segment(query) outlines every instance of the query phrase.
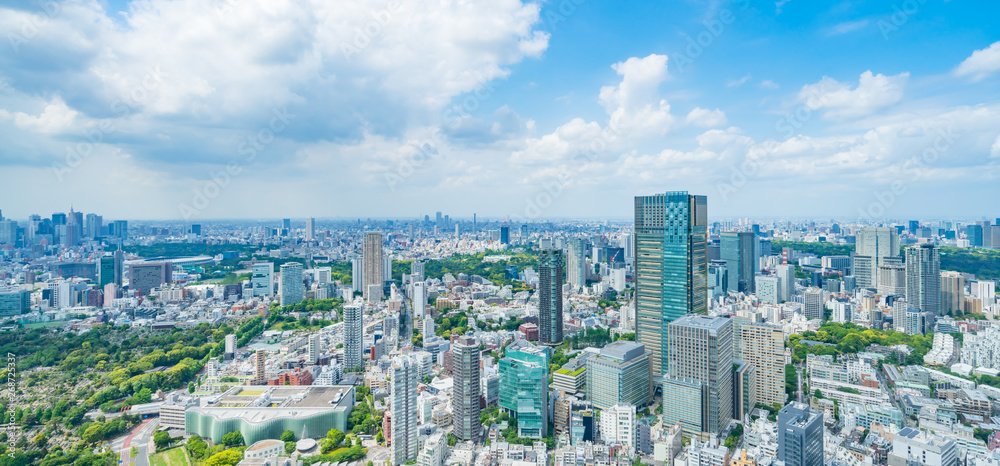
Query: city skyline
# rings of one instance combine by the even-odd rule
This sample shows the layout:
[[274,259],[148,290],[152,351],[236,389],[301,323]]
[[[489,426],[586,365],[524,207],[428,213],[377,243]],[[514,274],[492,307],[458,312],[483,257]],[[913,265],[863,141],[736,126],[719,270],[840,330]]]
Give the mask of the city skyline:
[[[123,1],[68,4],[49,11],[31,4],[1,9],[12,21],[0,25],[10,42],[0,50],[6,87],[0,94],[0,132],[8,143],[0,152],[0,165],[7,175],[0,198],[26,198],[8,214],[20,219],[66,197],[115,218],[184,219],[253,218],[266,211],[297,217],[402,216],[429,202],[454,211],[472,211],[480,197],[495,201],[475,209],[483,215],[516,219],[627,216],[632,195],[677,189],[711,196],[714,216],[807,215],[820,211],[836,216],[976,215],[990,206],[980,187],[998,179],[1000,104],[994,98],[1000,78],[999,26],[988,19],[998,6],[929,2],[898,12],[889,5],[788,3],[755,5],[743,1],[617,6],[590,2],[510,3],[435,11],[429,3],[395,6],[300,4],[273,11],[253,2],[215,4],[155,1],[145,4]],[[324,193],[334,198],[364,198],[364,203],[329,203],[318,208],[302,201]],[[237,30],[273,30],[273,35],[248,41]],[[489,33],[485,42],[468,40],[480,31]],[[449,21],[462,21],[468,28],[443,27]],[[179,30],[193,39],[176,40]]]

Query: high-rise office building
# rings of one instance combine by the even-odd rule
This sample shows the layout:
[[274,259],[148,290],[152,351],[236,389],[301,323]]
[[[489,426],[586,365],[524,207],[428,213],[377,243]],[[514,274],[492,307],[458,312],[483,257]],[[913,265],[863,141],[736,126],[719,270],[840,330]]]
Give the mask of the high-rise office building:
[[795,281],[794,266],[789,264],[783,264],[776,267],[776,274],[779,280],[779,302],[786,302],[791,300],[791,297],[794,293]]
[[344,365],[346,370],[353,371],[358,371],[363,369],[363,359],[364,355],[363,340],[364,327],[363,326],[363,313],[364,305],[356,301],[353,303],[343,305],[344,325]]
[[778,459],[788,466],[807,466],[820,465],[825,464],[823,442],[823,413],[811,410],[807,404],[794,402],[783,407],[778,414]]
[[84,234],[86,237],[93,238],[100,237],[103,226],[103,220],[102,216],[91,213],[86,215]]
[[969,245],[973,247],[983,247],[983,239],[984,233],[982,225],[971,224],[966,226],[966,237],[969,242]]
[[548,249],[540,252],[538,257],[539,275],[538,291],[539,295],[539,343],[544,345],[557,346],[563,342],[563,265],[562,250]]
[[461,441],[470,441],[477,443],[481,440],[482,426],[480,422],[480,401],[482,389],[481,385],[480,356],[479,342],[473,336],[459,336],[452,345],[453,357],[453,432]]
[[288,262],[280,265],[280,305],[284,306],[297,304],[304,299],[303,268],[302,264],[297,262]]
[[114,283],[119,290],[123,284],[124,272],[124,252],[120,248],[114,252]]
[[412,299],[413,305],[413,318],[417,321],[423,320],[426,316],[427,295],[426,292],[426,282],[420,280],[412,284],[413,295]]
[[130,264],[129,269],[129,286],[131,290],[139,291],[143,296],[147,295],[154,289],[159,287],[164,284],[172,283],[172,273],[173,267],[172,262],[167,261],[165,262],[147,262]]
[[[372,231],[366,233],[363,240],[363,285],[362,290],[365,301],[380,300],[383,284],[383,245],[382,234],[379,232]],[[374,292],[378,296],[373,296]]]
[[274,264],[270,262],[255,263],[251,267],[251,278],[252,296],[256,297],[261,296],[270,296],[273,292],[273,284]]
[[822,289],[815,287],[810,287],[803,292],[803,314],[808,320],[817,319],[823,320],[824,316],[824,293]]
[[409,357],[398,357],[393,359],[389,369],[390,375],[390,384],[391,437],[391,455],[390,460],[392,465],[400,465],[416,460],[419,450],[417,431],[418,410],[417,401],[417,390],[419,365]]
[[534,438],[539,439],[547,435],[548,419],[548,396],[549,356],[548,349],[532,345],[524,340],[519,340],[507,347],[505,355],[499,362],[500,382],[499,407],[516,418],[519,437]]
[[707,288],[710,299],[717,299],[727,295],[729,287],[728,282],[729,278],[727,262],[722,260],[712,260],[708,266],[708,271]]
[[637,340],[653,353],[651,359],[654,375],[668,373],[666,357],[667,324],[689,313],[703,314],[707,312],[707,197],[691,195],[685,192],[671,192],[664,194],[635,197],[636,256],[635,260]]
[[742,359],[752,365],[755,369],[754,392],[757,401],[769,406],[775,403],[784,404],[786,397],[785,391],[784,336],[783,330],[779,325],[762,323],[745,323],[740,326],[742,354]]
[[117,220],[113,222],[114,232],[113,236],[117,238],[121,241],[128,240],[129,236],[128,231],[128,224],[126,220]]
[[[702,432],[721,433],[733,418],[733,370],[732,323],[729,318],[689,314],[672,321],[668,326],[668,353],[669,367],[667,380],[691,382],[702,385],[701,420]],[[675,413],[669,413],[664,410],[664,421],[669,424],[683,420]],[[665,383],[663,390],[663,400],[676,395],[670,390],[673,386]]]
[[853,262],[853,272],[857,279],[857,286],[864,288],[876,289],[879,278],[879,267],[885,263],[887,258],[900,258],[899,236],[895,229],[890,227],[867,227],[861,229],[856,236],[856,247]]
[[964,296],[965,280],[961,273],[954,271],[941,271],[941,310],[943,314],[952,315],[963,310]]
[[721,260],[726,261],[729,274],[729,291],[736,292],[753,293],[755,289],[755,275],[757,271],[756,243],[754,234],[750,232],[722,232],[720,239],[720,250]]
[[291,228],[291,220],[286,218],[282,220],[282,226],[280,234],[282,236],[286,236],[290,234]]
[[601,437],[606,445],[622,445],[628,457],[635,456],[638,437],[636,406],[626,403],[618,403],[601,411],[600,422]]
[[585,286],[587,277],[586,262],[586,243],[584,239],[580,238],[571,238],[568,243],[566,263],[567,277],[567,281],[572,286],[574,290],[578,290]]
[[651,353],[641,344],[631,341],[620,340],[603,347],[598,354],[586,359],[586,380],[588,397],[595,407],[602,410],[607,409],[618,403],[627,403],[641,408],[648,404],[652,398],[653,382],[650,360]]
[[[421,278],[418,280],[423,280],[424,278],[425,263],[421,260],[414,260],[411,264],[411,275],[415,276],[419,275]],[[416,281],[419,279],[415,278],[413,279]]]
[[103,289],[108,284],[115,283],[115,265],[116,261],[114,255],[101,256],[99,260],[99,271],[100,287]]
[[500,227],[500,240],[501,244],[510,244],[509,226],[505,224]]
[[363,258],[355,257],[351,259],[352,265],[352,273],[351,277],[352,281],[352,290],[358,292],[363,292],[364,285],[363,268]]
[[306,221],[305,234],[305,238],[307,241],[311,241],[315,240],[315,218],[307,218]]
[[923,244],[919,246],[906,248],[905,264],[906,274],[905,282],[906,288],[906,299],[909,304],[933,316],[942,315],[941,296],[940,249],[932,244]]

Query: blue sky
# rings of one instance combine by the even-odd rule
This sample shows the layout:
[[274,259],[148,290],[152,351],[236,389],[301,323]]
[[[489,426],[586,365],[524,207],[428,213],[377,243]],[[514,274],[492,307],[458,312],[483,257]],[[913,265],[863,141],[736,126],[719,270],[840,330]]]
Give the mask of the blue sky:
[[593,0],[452,2],[189,0],[97,1],[3,2],[0,10],[0,110],[1,209],[14,219],[74,207],[113,218],[348,217],[414,216],[440,210],[456,216],[564,217],[628,217],[634,195],[680,189],[708,195],[713,216],[992,217],[1000,167],[1000,7],[990,2],[915,0],[891,2],[722,1],[598,2]]

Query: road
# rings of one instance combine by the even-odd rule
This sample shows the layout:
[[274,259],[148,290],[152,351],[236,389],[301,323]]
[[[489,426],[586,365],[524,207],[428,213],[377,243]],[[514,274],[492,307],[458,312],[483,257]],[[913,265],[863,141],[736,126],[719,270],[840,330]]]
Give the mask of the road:
[[134,461],[135,466],[149,466],[149,445],[153,435],[158,425],[158,418],[152,418],[144,421],[125,437],[112,443],[113,448],[120,451],[120,464],[129,465],[133,460],[130,456],[130,451],[132,446],[137,447],[138,453]]

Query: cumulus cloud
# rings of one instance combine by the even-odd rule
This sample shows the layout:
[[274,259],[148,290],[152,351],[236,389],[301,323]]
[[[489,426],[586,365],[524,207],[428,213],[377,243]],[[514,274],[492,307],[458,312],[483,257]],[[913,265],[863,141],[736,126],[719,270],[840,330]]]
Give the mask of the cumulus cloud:
[[724,125],[728,122],[724,112],[718,109],[712,110],[705,109],[698,107],[695,108],[689,112],[686,118],[687,123],[695,126],[706,127],[715,127]]
[[987,48],[975,51],[958,66],[954,71],[955,76],[968,77],[974,81],[980,80],[1000,70],[1000,41],[994,43]]
[[799,101],[811,109],[824,111],[824,117],[834,120],[863,117],[898,103],[902,98],[909,73],[905,72],[894,76],[876,75],[869,70],[861,74],[858,85],[852,89],[851,84],[839,82],[829,77],[823,77],[819,82],[803,86],[798,95]]
[[670,106],[665,99],[659,98],[658,86],[667,78],[667,56],[652,54],[643,58],[634,57],[611,66],[623,80],[616,86],[606,86],[600,89],[599,100],[609,114],[611,126],[622,131],[641,135],[650,134],[662,134],[669,130],[674,118],[670,115]]

